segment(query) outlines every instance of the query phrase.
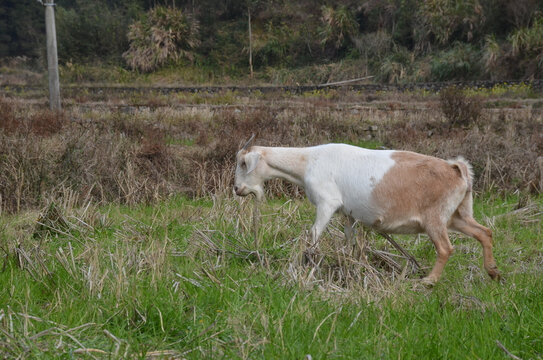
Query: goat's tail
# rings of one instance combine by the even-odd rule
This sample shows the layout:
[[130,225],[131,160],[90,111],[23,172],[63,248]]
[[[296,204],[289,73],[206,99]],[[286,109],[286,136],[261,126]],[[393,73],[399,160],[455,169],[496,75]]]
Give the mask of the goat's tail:
[[461,217],[465,218],[469,218],[473,217],[473,199],[472,184],[473,174],[471,164],[462,157],[455,158],[457,159],[447,161],[453,168],[458,171],[459,175],[465,180],[467,185],[466,192],[464,197],[458,206],[457,210]]
[[472,185],[473,173],[472,168],[468,161],[466,160],[462,157],[457,157],[456,159],[447,161],[451,164],[451,166],[457,170],[461,176],[466,182],[468,186],[468,192],[472,192]]

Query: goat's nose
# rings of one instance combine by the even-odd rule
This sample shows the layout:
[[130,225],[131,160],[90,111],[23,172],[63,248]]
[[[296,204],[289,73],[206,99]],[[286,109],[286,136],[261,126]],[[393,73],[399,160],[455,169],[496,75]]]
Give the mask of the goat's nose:
[[234,191],[237,192],[238,190],[238,186],[234,185]]

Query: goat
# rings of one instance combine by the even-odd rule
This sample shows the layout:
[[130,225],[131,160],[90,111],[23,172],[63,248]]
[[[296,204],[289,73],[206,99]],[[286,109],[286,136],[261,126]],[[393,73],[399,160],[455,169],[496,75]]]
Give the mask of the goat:
[[372,150],[344,144],[330,144],[301,148],[249,146],[254,137],[237,153],[234,192],[239,196],[255,195],[260,202],[264,197],[263,182],[275,178],[280,178],[303,187],[308,198],[316,207],[316,219],[310,231],[311,239],[314,246],[334,213],[341,212],[347,216],[345,235],[348,240],[352,236],[355,220],[380,232],[406,234],[427,233],[436,248],[437,260],[431,271],[422,281],[430,286],[437,282],[453,249],[448,236],[448,230],[460,232],[478,240],[483,248],[484,266],[491,278],[496,279],[500,277],[492,251],[492,231],[474,220],[472,206],[472,176],[470,164],[462,158],[448,161],[412,152],[392,150]]

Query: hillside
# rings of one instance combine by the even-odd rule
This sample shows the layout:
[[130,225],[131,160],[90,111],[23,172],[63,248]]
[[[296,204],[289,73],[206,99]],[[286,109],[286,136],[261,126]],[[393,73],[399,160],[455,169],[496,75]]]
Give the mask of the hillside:
[[[394,83],[486,79],[534,79],[543,76],[543,20],[541,16],[543,0],[464,0],[460,1],[440,0],[325,1],[243,0],[220,1],[214,0],[121,0],[107,1],[57,0],[56,14],[59,54],[64,81],[133,81],[170,81],[187,84],[202,83],[233,83],[316,84],[371,75],[374,82]],[[0,56],[5,66],[16,57],[25,57],[25,65],[33,70],[44,69],[44,31],[42,7],[34,0],[4,0],[0,18]],[[96,65],[107,66],[107,71],[98,71]]]

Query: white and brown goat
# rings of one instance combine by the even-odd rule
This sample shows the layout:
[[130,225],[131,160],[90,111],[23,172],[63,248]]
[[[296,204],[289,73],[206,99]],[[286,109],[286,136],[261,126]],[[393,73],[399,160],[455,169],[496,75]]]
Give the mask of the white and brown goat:
[[238,196],[246,196],[252,193],[260,200],[264,197],[263,185],[266,180],[280,178],[303,187],[309,199],[316,207],[316,220],[311,229],[311,239],[314,245],[335,212],[340,211],[348,217],[345,232],[347,238],[352,237],[355,220],[381,232],[406,234],[427,233],[434,244],[438,255],[433,269],[422,281],[432,284],[438,280],[453,249],[448,236],[448,230],[461,232],[478,240],[483,247],[484,267],[493,280],[500,276],[492,251],[492,231],[475,221],[472,215],[472,178],[470,165],[461,158],[447,161],[433,157],[411,152],[390,150],[371,150],[344,144],[331,144],[302,148],[248,146],[251,139],[237,154],[237,163],[234,190]]

